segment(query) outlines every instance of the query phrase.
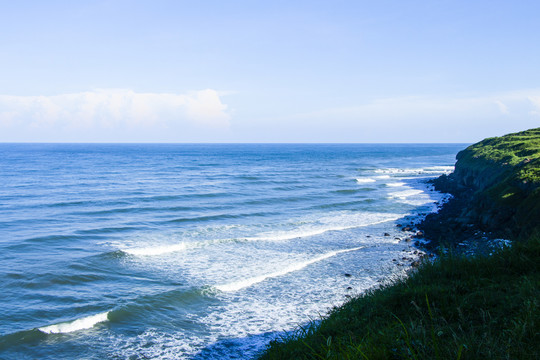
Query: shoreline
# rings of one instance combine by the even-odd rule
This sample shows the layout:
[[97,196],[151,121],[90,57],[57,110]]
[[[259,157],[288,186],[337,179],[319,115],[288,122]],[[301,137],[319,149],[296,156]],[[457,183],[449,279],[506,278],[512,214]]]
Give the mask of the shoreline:
[[539,309],[540,289],[540,211],[540,128],[481,141],[458,153],[455,171],[448,176],[444,175],[432,181],[435,189],[452,195],[436,212],[428,214],[417,223],[407,221],[396,226],[415,235],[413,244],[433,253],[440,252],[434,261],[422,261],[417,268],[404,278],[370,290],[334,309],[320,323],[303,328],[287,338],[273,342],[260,358],[265,359],[357,358],[370,359],[410,358],[423,359],[464,358],[530,359],[540,357]]

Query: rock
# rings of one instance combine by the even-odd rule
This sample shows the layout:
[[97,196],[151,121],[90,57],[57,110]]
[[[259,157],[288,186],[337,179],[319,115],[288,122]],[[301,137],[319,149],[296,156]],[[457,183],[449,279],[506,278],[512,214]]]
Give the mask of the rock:
[[384,233],[385,238],[386,237],[390,236],[390,234],[388,233]]
[[345,273],[344,276],[346,277],[350,277],[353,276],[349,273]]
[[416,267],[420,266],[420,261],[415,261],[411,263],[411,266],[416,268]]
[[403,228],[402,227],[402,231],[412,231],[412,228],[408,226],[407,226]]
[[352,290],[352,287],[348,286],[350,287],[347,287],[347,290]]
[[421,231],[417,231],[415,236],[419,238],[424,237],[424,233]]

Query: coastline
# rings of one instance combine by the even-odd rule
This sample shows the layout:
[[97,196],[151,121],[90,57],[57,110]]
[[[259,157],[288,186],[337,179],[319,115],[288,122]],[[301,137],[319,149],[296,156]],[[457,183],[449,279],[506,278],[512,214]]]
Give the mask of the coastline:
[[503,359],[528,359],[540,357],[539,307],[540,287],[540,202],[540,128],[484,140],[458,153],[455,171],[451,174],[442,176],[431,182],[437,190],[452,195],[437,211],[427,215],[417,224],[397,224],[415,235],[414,244],[432,254],[440,254],[435,261],[423,261],[408,277],[369,291],[332,310],[329,315],[318,323],[314,323],[279,341],[274,341],[260,359],[281,359],[285,358],[308,359],[316,358],[337,359],[347,358],[378,359],[404,358],[425,359],[455,358],[460,359],[494,358]]

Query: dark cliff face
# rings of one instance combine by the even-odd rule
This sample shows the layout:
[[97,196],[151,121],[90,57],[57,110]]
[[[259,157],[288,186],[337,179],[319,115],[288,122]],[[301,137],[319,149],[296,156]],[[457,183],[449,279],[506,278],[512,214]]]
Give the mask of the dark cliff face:
[[456,182],[457,189],[464,191],[470,190],[476,192],[485,190],[499,181],[502,177],[506,176],[511,169],[503,164],[481,158],[475,158],[473,151],[467,149],[458,153],[456,157],[457,161],[454,173],[452,175]]
[[471,233],[486,232],[493,236],[514,239],[526,238],[536,231],[540,231],[540,128],[495,138],[490,138],[473,145],[458,153],[455,171],[447,176],[442,176],[434,181],[437,190],[450,193],[455,197],[437,214],[428,215],[422,226],[428,238],[434,239],[435,243],[446,234],[445,238],[455,242],[471,237]]

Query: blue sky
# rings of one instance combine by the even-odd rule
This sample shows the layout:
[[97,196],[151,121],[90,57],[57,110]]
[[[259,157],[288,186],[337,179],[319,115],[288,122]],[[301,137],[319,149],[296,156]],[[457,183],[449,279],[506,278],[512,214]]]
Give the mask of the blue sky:
[[540,126],[540,2],[536,1],[240,1],[93,1],[2,1],[0,25],[0,141],[53,142],[473,142],[483,138]]

